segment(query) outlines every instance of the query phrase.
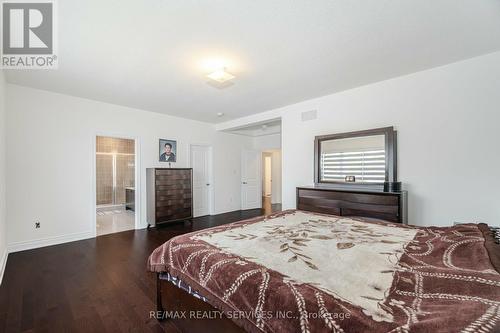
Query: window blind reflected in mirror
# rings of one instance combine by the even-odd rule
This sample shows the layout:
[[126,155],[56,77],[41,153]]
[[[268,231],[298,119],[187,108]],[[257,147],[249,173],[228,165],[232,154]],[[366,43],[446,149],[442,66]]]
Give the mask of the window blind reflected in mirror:
[[385,179],[386,162],[385,141],[384,135],[376,135],[374,136],[356,137],[350,138],[329,140],[321,142],[320,166],[321,164],[320,173],[321,181],[328,182],[345,182],[368,183],[383,183]]

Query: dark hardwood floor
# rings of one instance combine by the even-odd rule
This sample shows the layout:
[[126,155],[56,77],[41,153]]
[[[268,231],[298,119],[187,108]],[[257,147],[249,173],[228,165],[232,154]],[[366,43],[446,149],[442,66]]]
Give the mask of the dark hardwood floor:
[[167,320],[161,323],[149,317],[150,311],[155,311],[155,275],[146,271],[146,261],[149,255],[155,248],[174,236],[193,231],[270,213],[281,210],[280,205],[272,205],[265,199],[263,209],[239,211],[213,216],[195,218],[192,223],[187,222],[148,230],[135,230],[101,236],[96,238],[9,254],[7,265],[0,291],[0,332],[175,332],[179,331]]

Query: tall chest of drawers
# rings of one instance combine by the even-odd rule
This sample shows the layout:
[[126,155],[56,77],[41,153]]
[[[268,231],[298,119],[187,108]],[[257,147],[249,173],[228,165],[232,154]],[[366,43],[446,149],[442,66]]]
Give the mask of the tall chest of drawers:
[[193,217],[192,190],[192,168],[147,168],[147,221],[150,226],[190,219]]

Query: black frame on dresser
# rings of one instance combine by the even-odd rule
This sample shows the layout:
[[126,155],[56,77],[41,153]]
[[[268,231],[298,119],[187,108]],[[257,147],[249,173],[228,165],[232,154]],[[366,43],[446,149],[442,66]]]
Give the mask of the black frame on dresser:
[[335,134],[316,136],[314,142],[314,183],[317,185],[321,185],[325,186],[330,185],[334,185],[344,187],[344,185],[351,188],[365,188],[380,187],[384,183],[365,183],[329,181],[321,181],[320,170],[321,165],[320,161],[321,147],[321,143],[324,141],[376,135],[385,135],[385,149],[386,153],[385,162],[385,182],[397,182],[397,130],[396,132],[392,126],[390,127],[378,128],[374,129],[350,132]]

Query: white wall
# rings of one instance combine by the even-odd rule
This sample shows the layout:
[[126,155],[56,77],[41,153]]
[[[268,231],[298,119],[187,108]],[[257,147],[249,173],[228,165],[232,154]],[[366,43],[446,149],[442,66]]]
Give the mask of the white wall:
[[271,150],[272,166],[272,189],[271,202],[274,204],[282,202],[282,159],[281,150]]
[[[326,96],[219,125],[218,130],[256,119],[261,121],[282,116],[283,190],[283,208],[295,208],[295,186],[313,184],[313,136],[390,126],[394,126],[398,131],[398,173],[409,192],[409,223],[419,225],[450,225],[455,221],[463,222],[470,221],[483,222],[500,226],[500,178],[498,174],[500,159],[499,145],[500,141],[500,52],[492,54]],[[318,119],[301,122],[301,112],[317,109]]]
[[281,134],[277,133],[279,134],[266,135],[262,136],[257,136],[253,138],[253,145],[254,149],[264,151],[264,150],[277,149],[281,149]]
[[6,84],[3,70],[0,70],[0,284],[2,280],[7,258],[7,244],[6,215],[6,179],[5,175],[6,159],[6,108],[5,102],[6,98]]
[[[209,144],[213,146],[215,213],[240,209],[240,156],[242,148],[252,148],[251,138],[225,133],[216,132],[213,125],[205,123],[98,102],[9,84],[7,88],[7,153],[8,223],[9,248],[16,250],[33,246],[92,236],[93,204],[93,173],[94,154],[93,147],[96,134],[138,138],[140,146],[140,159],[138,167],[141,171],[141,224],[145,227],[146,219],[145,169],[151,167],[166,167],[158,161],[158,138],[178,140],[177,167],[189,167],[189,144]],[[42,222],[40,230],[34,228],[35,220]]]

